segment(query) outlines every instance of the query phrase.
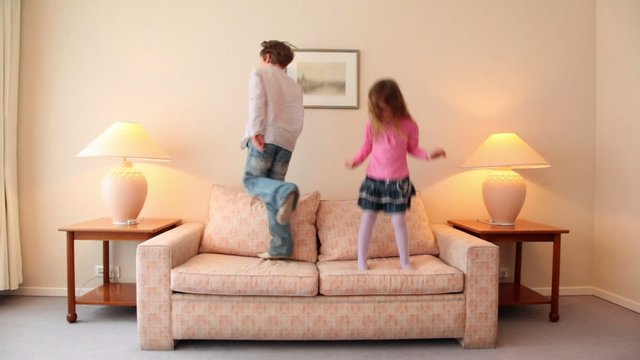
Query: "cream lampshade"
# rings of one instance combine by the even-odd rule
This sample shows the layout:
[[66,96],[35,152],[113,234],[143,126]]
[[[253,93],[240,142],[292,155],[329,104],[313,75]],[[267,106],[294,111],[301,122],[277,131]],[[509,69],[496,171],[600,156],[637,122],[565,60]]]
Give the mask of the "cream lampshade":
[[131,160],[149,160],[168,161],[169,157],[162,149],[148,134],[140,124],[129,122],[116,122],[104,131],[79,153],[77,157],[117,157],[122,158],[121,164],[105,176],[102,182],[102,196],[110,212],[114,224],[121,225],[129,225],[139,223],[138,217],[145,203],[147,192],[147,182],[142,172],[133,167]]
[[483,199],[490,217],[489,223],[496,225],[513,225],[524,203],[526,195],[526,184],[522,177],[512,169],[528,169],[549,167],[551,165],[546,160],[517,135],[513,133],[498,133],[490,136],[464,163],[461,167],[469,169],[493,169],[494,171],[488,175],[483,184]]

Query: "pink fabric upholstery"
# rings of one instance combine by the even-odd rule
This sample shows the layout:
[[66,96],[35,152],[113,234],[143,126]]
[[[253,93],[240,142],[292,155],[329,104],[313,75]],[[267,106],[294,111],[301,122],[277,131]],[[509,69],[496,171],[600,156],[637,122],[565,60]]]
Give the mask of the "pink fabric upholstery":
[[197,295],[176,293],[172,297],[172,332],[175,339],[245,339],[268,340],[338,340],[444,338],[459,338],[464,336],[465,320],[465,297],[461,294],[394,296],[338,296],[290,297]]
[[138,245],[136,255],[136,292],[138,309],[137,313],[138,331],[141,349],[165,350],[174,348],[174,341],[171,329],[171,314],[172,308],[171,299],[172,291],[170,286],[171,278],[171,269],[178,266],[197,254],[204,228],[203,224],[187,223],[144,242]]
[[465,273],[465,287],[464,292],[466,300],[466,308],[465,337],[459,340],[465,348],[486,348],[495,346],[497,335],[499,274],[498,270],[499,264],[499,254],[497,246],[488,243],[480,239],[461,232],[442,224],[433,226],[434,232],[438,233],[437,240],[441,249],[440,257],[443,261],[459,269]]

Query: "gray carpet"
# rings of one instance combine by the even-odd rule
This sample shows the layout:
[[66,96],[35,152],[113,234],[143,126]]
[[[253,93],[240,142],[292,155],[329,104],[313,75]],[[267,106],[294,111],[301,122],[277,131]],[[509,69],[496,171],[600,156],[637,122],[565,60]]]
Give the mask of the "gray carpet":
[[455,340],[356,341],[304,342],[202,341],[179,341],[174,351],[162,352],[143,352],[138,349],[135,308],[78,306],[78,322],[72,325],[66,322],[66,298],[51,297],[0,296],[0,360],[27,359],[254,359],[295,360],[314,359],[449,359],[499,360],[504,359],[600,359],[604,360],[621,359],[640,360],[640,314],[592,296],[563,296],[560,301],[560,322],[554,323],[548,322],[548,305],[508,307],[500,309],[498,345],[496,349],[478,350],[463,350]]

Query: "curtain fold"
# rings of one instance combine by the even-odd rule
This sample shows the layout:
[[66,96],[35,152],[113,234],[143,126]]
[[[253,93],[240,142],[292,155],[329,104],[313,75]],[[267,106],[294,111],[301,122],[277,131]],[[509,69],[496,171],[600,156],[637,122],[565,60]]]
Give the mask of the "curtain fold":
[[0,128],[0,268],[0,290],[14,290],[23,281],[19,223],[17,157],[17,139],[18,131],[17,127],[19,54],[20,32],[20,12],[21,4],[20,0],[1,0],[0,11],[0,37],[2,53],[0,57],[0,104],[2,112],[2,122]]

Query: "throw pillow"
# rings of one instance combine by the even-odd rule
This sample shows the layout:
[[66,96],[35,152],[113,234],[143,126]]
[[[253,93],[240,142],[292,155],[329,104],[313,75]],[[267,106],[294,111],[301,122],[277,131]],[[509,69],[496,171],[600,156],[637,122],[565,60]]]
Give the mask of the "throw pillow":
[[[317,217],[318,236],[320,241],[319,261],[336,260],[357,260],[357,240],[361,214],[361,210],[357,205],[357,200],[341,200],[337,201],[321,200]],[[425,254],[438,255],[438,247],[431,230],[420,192],[412,200],[411,208],[406,212],[407,229],[409,238],[409,249],[410,255],[420,255]],[[398,254],[394,231],[389,216],[380,211],[373,231],[368,254],[368,258],[391,257],[397,257]]]
[[[246,192],[215,185],[212,189],[210,200],[209,218],[205,230],[199,252],[228,254],[246,256],[253,256],[268,249],[271,236],[268,228],[267,211],[263,202],[258,198],[253,197]],[[294,243],[294,248],[291,259],[312,262],[317,262],[316,214],[320,200],[320,192],[307,193],[300,196],[296,209],[292,216],[290,224]]]

